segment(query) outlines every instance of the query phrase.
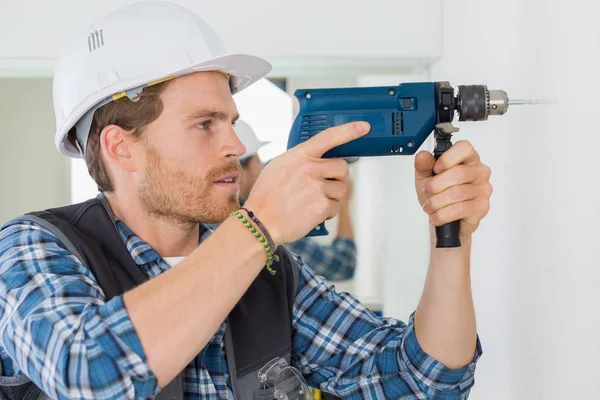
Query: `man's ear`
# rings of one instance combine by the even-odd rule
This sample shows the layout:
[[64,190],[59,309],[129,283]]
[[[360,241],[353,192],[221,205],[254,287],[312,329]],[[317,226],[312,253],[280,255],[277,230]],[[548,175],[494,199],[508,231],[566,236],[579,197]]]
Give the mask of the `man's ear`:
[[136,161],[131,148],[132,142],[130,135],[127,131],[116,125],[107,125],[102,131],[100,135],[101,148],[104,156],[110,164],[116,165],[129,172],[135,172],[137,169]]

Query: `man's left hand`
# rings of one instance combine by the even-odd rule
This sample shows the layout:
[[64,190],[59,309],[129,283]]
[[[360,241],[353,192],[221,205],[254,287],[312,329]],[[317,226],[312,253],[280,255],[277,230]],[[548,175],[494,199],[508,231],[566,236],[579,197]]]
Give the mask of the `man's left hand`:
[[478,154],[470,142],[464,141],[459,141],[448,150],[436,161],[432,154],[426,151],[419,152],[415,159],[415,184],[419,202],[429,217],[431,225],[439,226],[457,220],[461,220],[460,234],[461,238],[469,237],[477,228],[480,222],[489,212],[492,187],[490,183],[491,169],[482,163]]

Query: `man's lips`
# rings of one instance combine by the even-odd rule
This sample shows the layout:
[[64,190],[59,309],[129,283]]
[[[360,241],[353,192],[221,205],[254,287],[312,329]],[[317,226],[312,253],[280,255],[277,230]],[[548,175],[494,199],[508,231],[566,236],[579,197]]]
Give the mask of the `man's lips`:
[[213,182],[216,183],[238,183],[240,177],[240,173],[238,172],[234,172],[236,173],[231,173]]
[[241,175],[238,171],[224,176],[214,182],[215,185],[229,190],[233,192],[238,192],[240,189],[239,180]]

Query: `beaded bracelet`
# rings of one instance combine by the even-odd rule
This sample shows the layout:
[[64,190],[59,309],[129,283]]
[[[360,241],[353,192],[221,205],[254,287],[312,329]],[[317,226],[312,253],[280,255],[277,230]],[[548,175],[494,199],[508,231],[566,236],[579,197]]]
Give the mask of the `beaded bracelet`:
[[272,249],[275,250],[276,248],[275,244],[268,231],[264,226],[258,219],[254,214],[253,212],[243,207],[242,206],[241,210],[245,210],[252,221],[257,224],[259,228],[263,233],[265,237],[269,243]]
[[239,211],[235,211],[229,215],[237,217],[241,221],[259,241],[265,249],[267,253],[267,262],[265,266],[268,271],[273,275],[276,275],[276,270],[271,267],[274,261],[279,261],[279,257],[274,253],[269,243],[265,239],[259,231],[255,228],[252,225]]

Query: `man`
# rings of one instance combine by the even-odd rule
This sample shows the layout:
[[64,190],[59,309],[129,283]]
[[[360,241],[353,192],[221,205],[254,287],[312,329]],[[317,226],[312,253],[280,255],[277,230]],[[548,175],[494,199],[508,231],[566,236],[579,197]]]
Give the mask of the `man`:
[[[338,223],[337,236],[330,245],[322,245],[307,236],[285,246],[297,255],[318,274],[330,281],[336,281],[349,279],[353,277],[356,267],[356,245],[354,241],[354,235],[350,212],[349,202],[351,198],[353,186],[352,181],[348,179],[348,192],[340,201],[340,211],[338,217]],[[251,126],[243,120],[238,120],[235,127],[236,133],[246,149],[246,153],[239,158],[242,168],[242,173],[240,179],[240,190],[239,194],[240,204],[244,204],[250,193],[263,168],[261,160],[258,155],[258,150],[267,143],[260,142]]]
[[[426,151],[415,159],[415,184],[419,199],[433,226],[461,219],[461,248],[432,250],[422,298],[409,323],[377,317],[346,293],[336,293],[305,264],[289,255],[282,246],[306,235],[315,225],[339,213],[339,200],[345,196],[348,165],[343,159],[320,159],[327,150],[367,134],[369,125],[361,121],[331,128],[273,160],[262,172],[244,206],[253,214],[238,210],[239,157],[246,151],[232,128],[238,117],[232,95],[267,74],[270,65],[256,57],[228,54],[218,36],[198,17],[177,6],[163,2],[138,2],[108,15],[89,28],[90,36],[79,37],[58,61],[53,87],[57,121],[56,145],[63,154],[84,158],[103,195],[84,203],[19,217],[5,225],[0,235],[0,352],[3,392],[17,399],[45,392],[49,398],[82,399],[179,398],[232,399],[270,398],[281,374],[271,373],[289,362],[301,372],[308,384],[348,399],[466,398],[473,383],[475,364],[481,353],[476,331],[469,272],[471,236],[489,209],[489,170],[469,143],[458,143],[437,161]],[[221,223],[213,233],[204,223]]]

